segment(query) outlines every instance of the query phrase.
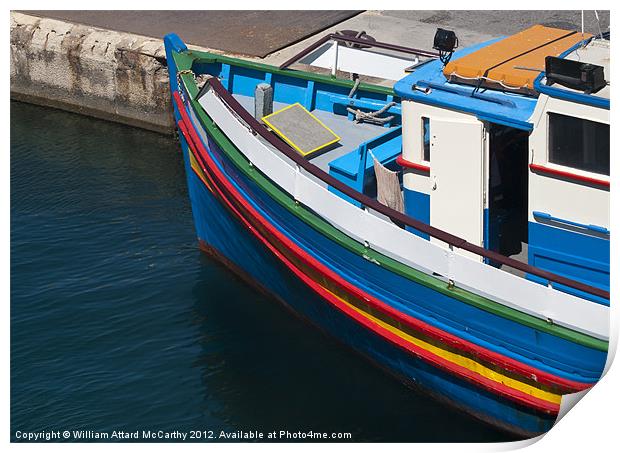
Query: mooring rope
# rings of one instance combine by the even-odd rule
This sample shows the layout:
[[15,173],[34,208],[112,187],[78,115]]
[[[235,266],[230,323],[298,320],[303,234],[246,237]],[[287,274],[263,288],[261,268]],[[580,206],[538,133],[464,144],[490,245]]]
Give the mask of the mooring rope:
[[380,124],[384,124],[393,120],[395,115],[391,115],[383,118],[379,118],[378,116],[384,113],[397,104],[392,101],[380,109],[375,111],[369,112],[364,112],[358,109],[354,109],[350,107],[347,107],[347,111],[355,115],[355,121],[357,122],[366,121]]

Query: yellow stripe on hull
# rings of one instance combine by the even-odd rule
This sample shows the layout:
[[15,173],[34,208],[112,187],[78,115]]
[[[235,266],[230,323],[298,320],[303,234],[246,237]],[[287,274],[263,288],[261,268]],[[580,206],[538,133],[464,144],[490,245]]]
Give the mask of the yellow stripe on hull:
[[191,167],[197,175],[207,187],[209,191],[213,192],[212,188],[210,184],[205,177],[202,168],[201,168],[193,154],[194,153],[189,153]]
[[561,395],[546,391],[530,385],[497,372],[471,359],[443,349],[410,335],[383,321],[363,310],[351,304],[332,292],[332,294],[349,307],[374,323],[389,331],[410,343],[415,345],[433,354],[467,369],[474,372],[479,375],[530,395],[538,399],[553,403],[559,405],[561,401]]

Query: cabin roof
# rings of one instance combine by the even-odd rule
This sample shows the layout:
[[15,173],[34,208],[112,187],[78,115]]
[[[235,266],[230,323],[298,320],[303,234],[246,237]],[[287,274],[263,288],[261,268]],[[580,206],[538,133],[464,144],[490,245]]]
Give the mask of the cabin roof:
[[[528,121],[534,110],[537,99],[523,94],[500,91],[482,88],[475,92],[476,87],[450,82],[444,74],[443,65],[439,60],[430,60],[402,79],[394,85],[395,93],[405,99],[410,99],[418,102],[459,111],[475,114],[479,119],[506,125],[520,129],[531,130],[533,125]],[[489,41],[468,47],[454,53],[453,57],[455,61],[501,41],[506,38],[498,38]]]
[[450,81],[500,90],[505,89],[535,95],[534,81],[540,72],[545,70],[545,57],[550,56],[559,56],[585,38],[591,38],[590,34],[581,35],[575,31],[570,31],[539,25],[535,25],[522,31],[462,57],[454,59],[445,66],[443,73]]

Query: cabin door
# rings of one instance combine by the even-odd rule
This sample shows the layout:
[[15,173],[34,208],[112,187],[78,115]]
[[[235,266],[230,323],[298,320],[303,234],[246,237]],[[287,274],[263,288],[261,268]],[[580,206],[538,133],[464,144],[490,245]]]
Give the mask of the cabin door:
[[[431,225],[460,237],[475,245],[483,246],[483,198],[485,130],[482,122],[475,119],[447,119],[431,118],[431,127],[430,180],[431,186],[430,215]],[[482,259],[477,255],[456,249],[460,253],[476,259]]]

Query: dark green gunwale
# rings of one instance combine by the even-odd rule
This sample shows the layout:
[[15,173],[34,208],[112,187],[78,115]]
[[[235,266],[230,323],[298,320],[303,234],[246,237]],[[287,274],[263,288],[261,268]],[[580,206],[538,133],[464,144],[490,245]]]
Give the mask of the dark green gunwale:
[[[284,76],[325,83],[338,86],[349,88],[353,87],[354,81],[342,79],[327,75],[295,70],[287,69],[282,70],[275,66],[262,63],[239,59],[207,52],[193,51],[189,50],[185,56],[192,61],[186,68],[190,70],[194,63],[219,63],[228,64]],[[358,89],[371,92],[394,96],[394,90],[390,87],[384,87],[361,82]]]
[[[253,166],[215,124],[194,98],[198,91],[195,81],[189,74],[183,74],[181,78],[191,98],[191,102],[202,123],[219,146],[240,170],[251,179],[274,200],[322,234],[342,246],[370,261],[410,280],[488,312],[581,345],[602,351],[608,351],[608,342],[590,336],[543,320],[455,286],[449,287],[446,282],[417,270],[367,247],[351,238],[297,202]],[[344,86],[352,86],[352,82],[327,76],[300,71],[280,70],[273,66],[207,53],[191,51],[185,54],[172,53],[178,69],[191,69],[194,62],[218,62],[243,66],[271,72]],[[390,94],[391,90],[383,87],[361,84],[364,89],[375,88],[371,91]]]

